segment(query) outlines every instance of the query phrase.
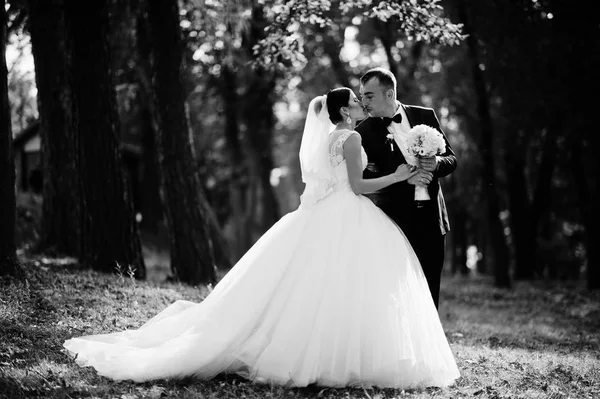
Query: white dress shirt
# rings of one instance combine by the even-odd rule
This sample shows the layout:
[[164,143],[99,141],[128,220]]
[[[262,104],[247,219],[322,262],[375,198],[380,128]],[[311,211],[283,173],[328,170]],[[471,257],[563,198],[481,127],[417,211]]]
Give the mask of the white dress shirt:
[[[392,121],[387,128],[389,132],[393,135],[395,141],[406,160],[408,164],[416,166],[418,165],[416,157],[408,153],[406,149],[406,143],[411,126],[408,120],[405,110],[401,103],[398,100],[396,103],[398,107],[394,116],[398,114],[402,114],[402,121],[399,123]],[[417,185],[415,188],[415,200],[429,200],[430,198],[426,187]]]
[[412,165],[417,165],[416,158],[407,152],[406,147],[406,142],[408,138],[408,132],[410,131],[411,127],[403,107],[401,103],[397,101],[398,108],[394,116],[398,114],[402,115],[402,120],[400,123],[392,122],[387,128],[389,132],[393,134],[394,139],[396,143],[400,149],[407,162]]

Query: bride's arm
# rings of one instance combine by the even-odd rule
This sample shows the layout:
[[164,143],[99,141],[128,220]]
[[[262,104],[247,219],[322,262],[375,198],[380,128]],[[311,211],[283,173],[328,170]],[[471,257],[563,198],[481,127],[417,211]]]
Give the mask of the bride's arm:
[[344,156],[346,160],[349,181],[352,189],[355,194],[360,194],[374,192],[390,185],[407,179],[416,173],[416,169],[406,164],[400,165],[394,173],[381,177],[370,179],[363,179],[363,169],[361,155],[361,137],[357,134],[351,134],[343,145]]

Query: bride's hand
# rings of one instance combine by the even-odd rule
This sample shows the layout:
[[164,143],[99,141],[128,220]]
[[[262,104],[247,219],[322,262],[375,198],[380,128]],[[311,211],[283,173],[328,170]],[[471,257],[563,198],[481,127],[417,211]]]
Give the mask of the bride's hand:
[[406,164],[401,164],[392,175],[393,175],[397,182],[403,181],[408,179],[413,176],[418,172],[417,167],[412,165]]

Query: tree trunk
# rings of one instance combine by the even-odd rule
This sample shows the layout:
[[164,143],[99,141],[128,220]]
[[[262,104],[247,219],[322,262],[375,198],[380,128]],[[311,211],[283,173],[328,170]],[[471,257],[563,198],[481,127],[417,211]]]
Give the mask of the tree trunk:
[[146,194],[141,205],[143,218],[141,226],[155,233],[164,222],[164,208],[161,196],[161,184],[156,127],[154,119],[155,112],[153,98],[151,58],[152,52],[148,29],[148,22],[144,11],[140,11],[137,16],[135,46],[137,58],[135,79],[140,85],[141,118],[143,150],[143,169],[142,191]]
[[542,148],[542,159],[540,163],[537,182],[534,191],[531,209],[530,220],[530,225],[528,230],[529,238],[528,240],[530,249],[534,255],[533,260],[536,263],[531,267],[535,267],[539,264],[538,245],[538,238],[543,217],[545,212],[547,215],[547,207],[551,198],[552,178],[556,163],[557,153],[557,139],[562,129],[562,125],[555,122],[550,124]]
[[[250,187],[247,202],[252,215],[253,233],[252,241],[255,241],[279,219],[279,205],[273,188],[270,182],[271,172],[275,164],[272,151],[273,137],[273,132],[275,121],[273,96],[276,82],[276,76],[263,68],[259,67],[250,73],[250,81],[245,98],[245,104],[243,116],[246,127],[246,138],[250,171]],[[253,1],[251,25],[243,44],[248,55],[252,55],[252,48],[264,35],[264,28],[266,24],[263,7],[259,2]]]
[[[493,250],[490,243],[490,238],[487,214],[487,209],[478,210],[476,217],[477,219],[474,228],[474,241],[478,251],[482,254],[482,258],[477,263],[477,273],[488,275],[495,269],[494,267]],[[487,201],[480,200],[483,207]]]
[[108,0],[95,0],[91,2],[82,2],[78,0],[65,0],[68,56],[71,60],[71,71],[73,94],[73,114],[76,119],[79,168],[83,202],[81,212],[83,222],[81,229],[82,240],[81,257],[84,263],[91,265],[94,269],[112,273],[117,264],[126,269],[131,266],[137,278],[145,278],[145,266],[142,258],[138,227],[134,218],[131,201],[123,173],[119,149],[118,135],[119,129],[115,95],[111,78],[108,42]]
[[[236,228],[235,236],[236,256],[240,256],[249,249],[256,240],[279,219],[279,204],[270,180],[271,172],[275,164],[272,151],[273,132],[275,119],[273,108],[273,98],[276,76],[267,70],[260,68],[254,70],[242,69],[234,71],[232,67],[225,65],[222,76],[222,91],[226,117],[225,136],[234,169],[230,191],[230,197],[234,221]],[[252,58],[252,48],[264,35],[265,20],[263,6],[257,2],[253,1],[250,29],[244,35],[243,48],[248,59]],[[248,81],[245,96],[238,98],[236,91],[238,82]],[[244,137],[243,146],[240,136]],[[238,121],[241,116],[241,128]],[[238,112],[241,104],[242,112]]]
[[148,0],[149,29],[153,53],[153,78],[159,161],[163,187],[163,197],[171,238],[171,267],[176,278],[190,284],[208,283],[216,281],[215,241],[211,237],[210,216],[207,212],[209,206],[201,188],[200,178],[197,170],[192,135],[190,131],[181,72],[183,60],[183,43],[180,35],[179,20],[179,8],[176,0]]
[[232,245],[235,258],[239,259],[244,253],[252,245],[249,227],[249,215],[245,206],[248,193],[248,180],[245,175],[247,171],[247,165],[241,143],[240,138],[238,121],[239,117],[238,112],[240,100],[237,95],[237,76],[230,65],[224,64],[222,71],[221,82],[221,88],[225,117],[225,138],[229,154],[232,171],[232,175],[229,185],[229,195],[231,210],[231,218],[235,225],[234,237]]
[[452,263],[453,267],[452,274],[458,273],[465,275],[469,274],[469,270],[467,266],[467,251],[468,247],[467,236],[467,215],[463,207],[458,204],[455,204],[460,206],[452,207],[454,216],[453,219],[451,232],[452,236],[453,251],[452,252],[453,256]]
[[0,51],[1,56],[0,63],[0,95],[1,111],[0,144],[0,258],[0,275],[23,276],[23,270],[16,254],[15,234],[16,212],[15,185],[15,167],[12,146],[12,134],[7,79],[8,75],[5,56],[6,52],[7,32],[7,19],[6,10],[3,2],[0,12]]
[[398,64],[395,59],[392,52],[392,48],[395,46],[395,42],[397,38],[397,31],[392,27],[393,22],[388,20],[389,21],[383,21],[377,18],[372,19],[376,32],[378,33],[378,37],[381,42],[386,55],[388,61],[389,69],[395,76],[399,77],[399,68]]
[[[590,191],[590,197],[585,207],[585,211],[587,248],[587,287],[591,290],[600,290],[600,247],[598,244],[600,241],[600,208],[598,205],[600,198],[600,189],[597,180],[593,180],[594,184]],[[600,139],[596,133],[595,128],[595,122],[588,117],[585,129],[591,137],[591,145],[594,150],[600,147]],[[595,157],[593,165],[589,174],[593,179],[597,179],[600,174],[600,157]],[[589,103],[588,106],[593,111],[593,104]],[[590,111],[587,115],[593,115]],[[579,172],[581,175],[582,168]]]
[[526,167],[524,157],[528,145],[522,140],[511,139],[512,144],[506,152],[506,162],[508,170],[509,202],[511,229],[515,250],[515,269],[514,278],[518,280],[529,280],[534,278],[538,260],[537,248],[539,227],[542,216],[546,209],[550,195],[553,173],[556,157],[556,140],[561,128],[556,122],[550,124],[542,148],[542,159],[539,167],[538,178],[533,191],[533,198],[530,202],[526,178]]
[[449,256],[451,264],[451,272],[453,275],[457,273],[464,275],[470,274],[467,265],[468,233],[468,216],[467,211],[463,203],[463,199],[464,191],[457,188],[456,181],[457,177],[451,174],[447,180],[447,186],[446,203],[449,209],[454,209],[450,216],[450,221],[452,228],[448,236],[449,240]]
[[323,47],[324,51],[330,59],[332,68],[340,84],[345,87],[351,88],[350,77],[345,64],[340,57],[340,51],[343,46],[344,34],[344,29],[340,27],[338,30],[331,30],[328,26],[327,28],[318,28],[323,38]]
[[[599,225],[600,221],[600,212],[597,205],[598,204],[597,200],[599,196],[595,194],[592,204],[595,204],[589,207],[587,214],[586,230],[587,244],[587,287],[591,290],[600,290],[600,251],[597,244],[600,242],[600,229]],[[600,171],[600,161],[596,159],[596,177]]]
[[110,17],[109,22],[109,41],[111,58],[110,63],[115,84],[128,84],[135,83],[134,67],[135,55],[137,14],[139,11],[139,0],[108,0]]
[[38,248],[42,250],[51,249],[65,255],[79,256],[81,247],[81,232],[80,228],[82,200],[79,181],[77,134],[72,111],[72,95],[68,73],[69,68],[65,54],[65,33],[63,1],[29,0],[29,23],[35,67],[36,82],[38,90],[38,104],[44,169],[43,190],[42,233]]
[[[573,134],[572,143],[571,166],[577,191],[581,212],[581,217],[585,230],[587,281],[587,285],[590,290],[595,290],[600,289],[600,253],[598,244],[600,241],[600,229],[598,224],[600,221],[600,214],[597,203],[594,199],[594,188],[590,187],[585,174],[581,172],[586,170],[583,161],[582,142],[580,134]],[[600,171],[600,160],[596,159],[596,177]],[[597,140],[591,140],[592,148],[598,148],[593,146]],[[592,136],[594,136],[593,130],[590,130]]]
[[274,121],[273,104],[272,97],[275,84],[274,78],[270,76],[268,72],[258,70],[255,74],[246,97],[246,104],[244,115],[247,127],[246,133],[250,163],[251,183],[254,196],[251,207],[252,217],[254,227],[252,241],[255,241],[279,219],[279,205],[273,188],[270,182],[271,172],[275,166],[272,151]]
[[508,193],[511,231],[515,254],[515,265],[514,278],[518,280],[531,280],[534,276],[535,259],[532,246],[530,241],[531,215],[531,206],[528,193],[525,172],[524,147],[523,143],[513,138],[513,146],[509,145],[509,149],[506,153],[507,176],[509,192]]
[[112,6],[110,24],[111,63],[114,79],[117,84],[127,85],[136,89],[134,101],[138,112],[125,118],[138,129],[137,133],[125,130],[127,125],[123,131],[130,143],[139,145],[142,149],[138,159],[139,169],[126,173],[130,189],[137,185],[138,191],[139,207],[135,210],[141,212],[142,218],[139,225],[143,244],[146,232],[156,236],[163,221],[163,210],[160,195],[160,180],[158,168],[158,156],[156,152],[156,140],[153,123],[151,76],[150,59],[151,55],[147,35],[147,24],[141,11],[143,0],[112,0]]
[[[142,162],[143,167],[142,174],[141,188],[140,190],[143,195],[141,202],[141,206],[142,220],[140,224],[141,229],[149,231],[153,233],[158,233],[160,226],[163,226],[164,214],[163,206],[160,194],[160,174],[158,160],[156,134],[153,123],[153,117],[151,109],[148,104],[151,99],[141,101],[142,105],[141,119],[143,155]],[[143,98],[152,93],[142,93]]]
[[467,7],[464,0],[460,4],[460,12],[465,34],[467,34],[466,42],[468,47],[469,61],[473,76],[476,95],[477,109],[481,126],[481,149],[483,161],[483,178],[487,203],[487,215],[489,222],[491,240],[494,251],[494,266],[495,285],[499,287],[510,287],[509,266],[510,261],[507,244],[504,236],[502,223],[499,216],[500,210],[498,195],[496,187],[495,166],[495,161],[493,153],[493,125],[490,110],[489,100],[485,84],[485,79],[479,65],[477,45],[475,34],[469,23]]
[[[600,141],[594,116],[597,112],[597,101],[580,101],[590,93],[597,93],[600,89],[600,83],[596,75],[600,58],[596,52],[589,53],[589,49],[596,49],[600,47],[600,38],[598,34],[598,22],[596,13],[581,13],[580,10],[586,10],[596,3],[591,0],[577,3],[581,8],[575,8],[566,1],[551,1],[552,9],[556,11],[553,25],[556,29],[556,34],[565,37],[568,42],[568,52],[564,53],[568,60],[580,59],[585,60],[574,74],[570,68],[564,76],[569,89],[568,96],[562,96],[558,113],[563,119],[568,114],[569,130],[566,135],[572,142],[573,179],[576,185],[581,212],[581,221],[585,228],[586,260],[586,271],[587,285],[590,290],[600,290],[600,216],[600,188],[598,181],[600,170],[600,158],[596,154],[600,145]],[[582,145],[586,146],[586,151],[582,152]]]

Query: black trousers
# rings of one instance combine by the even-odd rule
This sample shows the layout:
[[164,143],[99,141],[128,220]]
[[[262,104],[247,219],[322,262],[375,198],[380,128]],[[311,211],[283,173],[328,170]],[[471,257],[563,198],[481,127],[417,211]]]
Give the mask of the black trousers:
[[403,217],[403,222],[400,226],[407,237],[419,260],[430,289],[431,295],[437,309],[439,302],[440,283],[445,254],[445,235],[440,233],[438,213],[433,200],[413,204],[413,209],[401,211],[410,213],[410,218]]

